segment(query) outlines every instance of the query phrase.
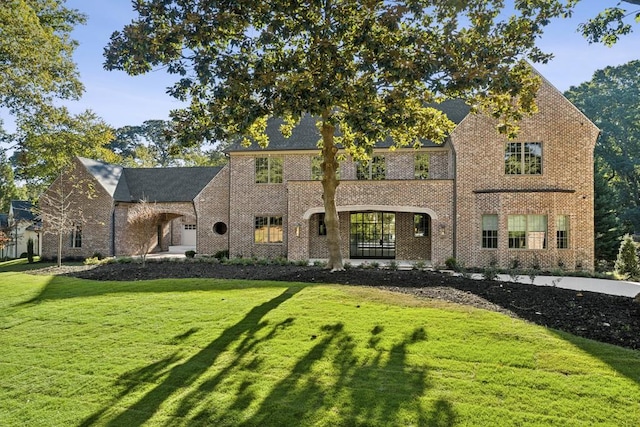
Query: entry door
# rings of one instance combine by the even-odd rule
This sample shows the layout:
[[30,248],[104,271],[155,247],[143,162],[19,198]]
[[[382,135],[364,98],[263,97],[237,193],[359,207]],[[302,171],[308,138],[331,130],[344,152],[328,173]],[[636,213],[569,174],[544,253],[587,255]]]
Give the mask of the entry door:
[[395,259],[395,214],[384,212],[358,212],[350,214],[350,258],[362,258]]
[[182,236],[182,246],[196,246],[196,234],[197,226],[194,224],[184,224]]

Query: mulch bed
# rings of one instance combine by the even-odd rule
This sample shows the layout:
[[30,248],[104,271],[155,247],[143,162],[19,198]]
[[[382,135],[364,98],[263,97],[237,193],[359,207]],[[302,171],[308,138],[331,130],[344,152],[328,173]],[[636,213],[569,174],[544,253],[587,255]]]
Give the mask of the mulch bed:
[[200,262],[162,262],[149,262],[143,269],[140,264],[125,264],[113,263],[91,268],[52,270],[47,271],[93,280],[131,281],[164,278],[209,278],[288,281],[372,286],[398,292],[409,293],[421,298],[434,298],[501,312],[547,327],[567,332],[579,336],[634,349],[640,349],[640,305],[631,298],[588,292],[580,292],[552,287],[506,282],[477,280],[438,272],[413,270],[390,270],[370,268],[351,268],[341,272],[332,272],[317,266],[267,265],[229,265]]

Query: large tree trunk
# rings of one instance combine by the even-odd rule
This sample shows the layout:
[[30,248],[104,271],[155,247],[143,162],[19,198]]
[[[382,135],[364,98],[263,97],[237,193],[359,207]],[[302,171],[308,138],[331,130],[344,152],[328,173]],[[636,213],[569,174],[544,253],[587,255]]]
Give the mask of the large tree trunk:
[[338,167],[337,154],[338,151],[334,144],[334,135],[335,127],[327,122],[328,114],[323,116],[322,130],[321,131],[323,143],[322,153],[323,157],[322,167],[323,173],[322,183],[323,189],[323,197],[325,212],[325,223],[327,231],[327,239],[329,258],[327,267],[333,271],[342,271],[344,269],[341,251],[341,240],[339,222],[335,199],[337,186],[339,182],[336,176],[336,172]]

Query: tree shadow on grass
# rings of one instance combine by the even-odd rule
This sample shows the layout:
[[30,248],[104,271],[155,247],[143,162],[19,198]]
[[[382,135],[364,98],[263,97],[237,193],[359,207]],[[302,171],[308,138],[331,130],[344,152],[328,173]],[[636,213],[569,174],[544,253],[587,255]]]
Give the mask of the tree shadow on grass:
[[[267,324],[261,321],[267,314],[292,297],[302,289],[293,287],[287,289],[280,295],[254,308],[240,321],[226,330],[215,340],[183,363],[171,368],[165,378],[135,403],[106,423],[109,426],[132,426],[144,424],[158,411],[162,404],[166,401],[180,388],[187,387],[203,375],[210,367],[216,363],[218,356],[229,348],[231,344],[244,334],[251,336]],[[175,359],[169,358],[123,376],[120,380],[134,384],[126,389],[119,395],[120,400],[135,389],[135,385],[147,381],[151,378],[157,378],[163,374],[169,364],[175,363]],[[110,408],[104,408],[87,418],[81,425],[88,426],[98,422],[103,422],[103,414]]]
[[24,306],[38,303],[43,301],[90,297],[124,293],[147,293],[182,292],[219,290],[246,289],[261,287],[273,287],[282,288],[288,283],[204,278],[200,279],[161,279],[144,281],[122,282],[112,282],[90,281],[62,276],[54,276],[43,288],[39,294],[28,300],[13,305],[16,306]]

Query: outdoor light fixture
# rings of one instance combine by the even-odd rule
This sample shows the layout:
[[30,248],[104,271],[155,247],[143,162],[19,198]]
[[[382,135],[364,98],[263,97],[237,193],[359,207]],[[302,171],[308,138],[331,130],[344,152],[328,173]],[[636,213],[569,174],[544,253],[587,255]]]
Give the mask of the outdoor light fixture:
[[446,225],[444,224],[440,224],[439,228],[440,230],[440,235],[443,236],[445,235]]
[[295,225],[295,233],[296,237],[300,237],[300,232],[301,226],[299,223]]

